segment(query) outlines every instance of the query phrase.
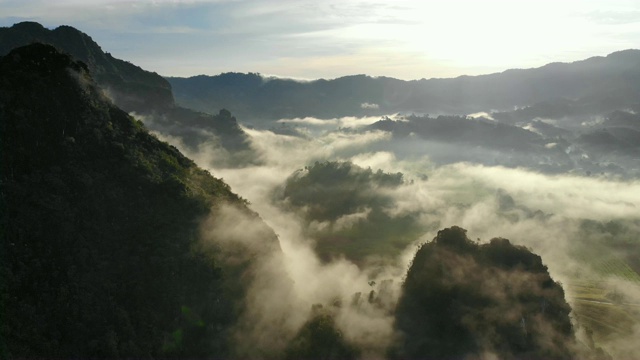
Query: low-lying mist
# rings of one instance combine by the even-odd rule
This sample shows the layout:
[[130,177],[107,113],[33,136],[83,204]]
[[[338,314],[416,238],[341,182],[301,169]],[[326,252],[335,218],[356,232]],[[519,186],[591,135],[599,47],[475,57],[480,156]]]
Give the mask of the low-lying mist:
[[[272,252],[259,262],[247,299],[249,312],[240,328],[239,345],[244,355],[263,356],[280,352],[310,316],[314,304],[319,304],[332,313],[337,327],[348,342],[362,350],[362,358],[384,358],[386,350],[398,335],[394,328],[394,310],[407,269],[419,245],[434,238],[440,229],[456,225],[467,230],[470,238],[485,243],[497,237],[510,239],[513,244],[525,246],[541,256],[553,279],[562,283],[569,303],[574,309],[572,317],[581,343],[591,347],[593,341],[615,357],[640,353],[640,346],[634,341],[640,334],[640,326],[636,320],[615,334],[588,335],[577,309],[583,283],[595,283],[618,297],[617,304],[640,304],[640,262],[637,257],[640,232],[640,180],[625,181],[565,174],[549,175],[518,167],[510,168],[469,162],[437,163],[430,158],[430,151],[437,152],[437,143],[429,142],[421,156],[406,156],[393,152],[395,141],[390,133],[382,131],[319,131],[326,125],[303,119],[281,123],[313,126],[304,136],[282,135],[272,131],[242,128],[251,137],[250,145],[259,157],[254,165],[237,168],[211,167],[222,154],[205,143],[196,150],[185,146],[178,139],[157,134],[229,184],[234,191],[250,202],[251,206],[277,234],[283,254],[275,256]],[[362,168],[403,174],[403,185],[396,187],[374,187],[370,189],[393,200],[383,211],[391,218],[411,213],[424,231],[396,254],[378,254],[369,261],[353,262],[347,255],[321,258],[304,212],[287,209],[274,197],[293,172],[323,161],[349,162]],[[216,224],[203,223],[204,241],[220,241],[207,234],[219,234],[218,228],[236,228],[231,240],[249,247],[261,241],[249,222],[230,209]],[[635,268],[625,277],[618,271],[603,270],[602,263]],[[452,145],[444,145],[443,151],[452,151]],[[367,216],[360,211],[352,216]],[[346,123],[336,120],[334,126]]]

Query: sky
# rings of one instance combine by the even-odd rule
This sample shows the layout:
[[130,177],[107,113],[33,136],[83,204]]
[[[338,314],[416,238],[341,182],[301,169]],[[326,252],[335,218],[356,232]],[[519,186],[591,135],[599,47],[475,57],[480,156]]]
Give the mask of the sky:
[[9,26],[21,21],[37,21],[49,28],[70,25],[90,35],[103,49],[115,56],[165,76],[215,75],[224,72],[255,72],[267,75],[304,79],[331,78],[356,74],[393,77],[403,79],[440,78],[491,73],[513,68],[531,68],[554,62],[569,62],[640,46],[640,1],[634,0],[447,0],[386,0],[137,0],[0,0],[0,26]]

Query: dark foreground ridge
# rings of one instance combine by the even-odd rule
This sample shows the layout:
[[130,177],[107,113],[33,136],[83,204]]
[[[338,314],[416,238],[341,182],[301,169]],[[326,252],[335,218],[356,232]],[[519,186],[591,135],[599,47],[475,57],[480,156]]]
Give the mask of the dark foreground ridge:
[[0,265],[1,357],[20,358],[157,357],[225,357],[228,353],[229,331],[242,301],[237,292],[227,291],[224,272],[214,257],[195,251],[200,220],[223,202],[246,210],[245,203],[223,182],[198,167],[174,148],[150,135],[142,125],[104,97],[93,80],[86,65],[48,45],[32,44],[12,51],[0,59],[0,128],[2,153],[0,195],[2,249]]

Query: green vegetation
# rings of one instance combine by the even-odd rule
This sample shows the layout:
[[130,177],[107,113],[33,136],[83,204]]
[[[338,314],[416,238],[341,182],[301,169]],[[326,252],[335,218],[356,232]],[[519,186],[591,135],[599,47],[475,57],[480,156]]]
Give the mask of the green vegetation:
[[114,58],[109,53],[104,53],[98,44],[89,36],[70,26],[60,26],[52,31],[35,22],[21,22],[9,28],[0,28],[0,55],[5,55],[15,48],[35,42],[50,44],[72,55],[87,66],[96,81],[103,89],[107,89],[118,105],[126,111],[149,112],[174,106],[174,102],[170,84],[158,74],[146,71],[135,65],[125,61]]
[[[567,297],[571,299],[573,314],[579,326],[585,329],[594,345],[602,346],[620,339],[626,338],[633,333],[635,327],[640,321],[640,303],[635,299],[627,296],[620,290],[621,283],[613,284],[608,281],[603,281],[584,279],[582,280],[572,280],[566,284]],[[626,283],[623,290],[634,292],[640,291],[640,284],[634,283]],[[627,358],[631,354],[619,354],[612,350],[613,358]]]
[[607,298],[602,302],[594,300],[589,300],[579,299],[574,302],[573,309],[580,325],[592,331],[594,341],[601,343],[613,340],[621,336],[627,336],[634,332],[634,327],[640,320],[640,312],[639,305],[633,306],[627,306],[610,302]]
[[605,280],[613,277],[631,282],[640,285],[640,275],[636,272],[623,260],[614,255],[609,251],[604,251],[599,253],[596,257],[589,256],[583,253],[576,257],[580,262],[580,263],[588,265],[596,274],[596,280]]
[[634,282],[640,281],[640,219],[618,219],[605,222],[585,219],[580,222],[580,242],[575,243],[574,253],[577,259],[589,265],[601,276],[616,276]]
[[[162,110],[160,125],[179,128],[196,148],[200,142],[187,131],[220,135],[223,149],[241,149],[246,145],[235,118],[226,109],[213,116],[173,106],[166,82],[129,64],[120,63],[91,47],[83,64],[49,46],[36,44],[17,49],[0,59],[0,239],[0,358],[233,358],[232,342],[244,333],[233,327],[240,317],[246,330],[254,318],[242,318],[247,284],[257,278],[251,261],[268,249],[278,248],[276,237],[263,223],[256,243],[234,247],[221,259],[218,244],[199,244],[201,220],[215,218],[224,203],[256,217],[226,184],[198,167],[174,148],[149,135],[144,126],[108,101],[93,80],[90,69],[101,83],[144,98],[114,97],[134,109],[149,111]],[[539,256],[502,238],[483,245],[468,240],[465,230],[455,227],[440,231],[433,242],[422,245],[408,271],[397,308],[395,328],[400,335],[389,352],[390,358],[493,356],[501,358],[574,358],[574,338],[562,287],[551,279]],[[426,231],[417,213],[398,211],[394,193],[406,186],[402,174],[364,169],[348,162],[318,162],[291,175],[276,196],[282,208],[302,215],[308,235],[317,241],[316,250],[325,259],[344,256],[359,264],[377,256],[392,258]],[[577,274],[567,291],[575,303],[575,316],[597,344],[631,333],[640,320],[639,307],[604,280],[613,279],[631,287],[640,285],[640,223],[636,220],[582,221],[573,257],[593,270],[587,274]],[[289,359],[310,358],[355,359],[360,354],[344,337],[330,313],[317,309],[279,355]],[[414,127],[425,137],[438,135],[453,141],[463,124],[469,131],[457,140],[476,144],[482,134],[505,138],[494,146],[504,149],[527,143],[538,144],[536,136],[500,126],[455,117],[427,118],[410,117],[410,123],[382,121],[376,126],[394,126],[400,135]],[[493,195],[493,189],[469,180],[445,199],[461,207]],[[517,223],[522,217],[543,219],[552,216],[517,205],[508,194],[498,192],[498,215]],[[54,31],[72,43],[69,51],[82,53],[90,40],[68,26]],[[372,289],[367,300],[381,310],[388,303]],[[16,30],[52,35],[34,23],[20,25]],[[0,44],[9,37],[0,31]],[[263,301],[259,294],[248,301]],[[263,80],[252,74],[251,81]]]
[[223,181],[214,178],[170,146],[149,135],[140,123],[102,97],[85,66],[50,46],[34,44],[13,51],[0,59],[0,128],[2,153],[0,195],[2,241],[0,275],[1,356],[18,358],[225,357],[229,352],[228,333],[241,306],[241,297],[232,297],[243,284],[228,281],[216,258],[196,251],[200,220],[209,214],[210,208],[223,203],[244,204]]
[[311,318],[302,327],[290,342],[286,349],[284,358],[288,360],[307,359],[344,360],[357,359],[359,354],[358,350],[346,342],[341,332],[336,327],[332,315],[320,308],[315,310]]
[[236,166],[240,163],[250,163],[254,155],[247,142],[248,137],[239,126],[235,118],[226,110],[219,111],[222,107],[211,110],[210,114],[176,106],[169,82],[159,75],[145,70],[129,62],[118,59],[103,51],[97,43],[88,35],[70,26],[61,26],[50,30],[35,22],[23,22],[8,28],[0,27],[0,56],[8,54],[12,49],[36,42],[50,44],[71,55],[90,72],[97,85],[101,88],[100,93],[107,94],[114,104],[127,112],[134,112],[149,119],[148,125],[153,130],[179,138],[188,146],[195,150],[203,143],[210,144],[214,137],[218,147],[228,152],[229,159],[217,159],[221,165]]
[[290,176],[277,196],[277,200],[285,209],[303,214],[310,236],[317,240],[316,250],[323,257],[345,256],[355,261],[361,261],[371,255],[394,256],[422,234],[425,229],[417,221],[417,214],[409,213],[392,215],[392,210],[395,204],[392,196],[387,193],[404,185],[403,173],[386,173],[381,170],[364,169],[349,162],[317,162],[313,165],[306,167]]
[[308,167],[293,174],[286,182],[282,195],[293,207],[310,207],[307,211],[309,218],[318,221],[334,221],[343,216],[364,211],[367,207],[380,209],[390,206],[392,202],[392,198],[374,190],[387,188],[392,189],[403,185],[403,173],[389,174],[379,170],[375,173],[370,169],[363,169],[356,165],[349,162],[317,162],[312,166]]
[[604,222],[589,220],[581,220],[578,235],[579,241],[573,242],[572,258],[590,271],[586,272],[582,271],[570,275],[571,279],[567,286],[568,297],[572,298],[573,311],[579,324],[590,332],[595,343],[602,344],[633,333],[633,328],[640,320],[640,306],[636,298],[625,296],[618,288],[623,285],[632,294],[635,287],[640,292],[640,277],[638,273],[640,261],[640,237],[637,220],[615,220]]
[[573,354],[574,335],[569,315],[571,309],[564,299],[562,287],[551,279],[539,256],[520,246],[515,246],[505,239],[494,239],[488,244],[480,245],[468,239],[465,230],[457,226],[439,231],[436,238],[419,249],[408,271],[396,312],[396,327],[403,335],[391,352],[391,358],[461,358],[491,353],[500,358],[572,358]]

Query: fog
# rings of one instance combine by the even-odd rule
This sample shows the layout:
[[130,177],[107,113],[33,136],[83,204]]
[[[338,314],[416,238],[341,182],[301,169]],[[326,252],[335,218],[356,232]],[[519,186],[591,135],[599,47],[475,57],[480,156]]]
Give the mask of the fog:
[[[320,304],[334,314],[337,325],[349,342],[365,350],[362,358],[383,358],[387,347],[395,338],[393,311],[407,269],[419,244],[430,241],[440,229],[456,225],[468,230],[469,237],[484,243],[495,237],[509,238],[512,243],[525,246],[541,256],[553,279],[564,284],[567,299],[573,307],[578,301],[570,285],[586,279],[594,279],[611,291],[621,295],[627,303],[640,303],[639,279],[629,279],[603,274],[586,262],[584,248],[593,248],[595,253],[607,247],[612,234],[585,231],[585,220],[598,223],[622,222],[628,237],[640,234],[640,180],[612,180],[605,177],[588,177],[571,174],[545,174],[521,167],[490,166],[483,162],[455,161],[433,161],[431,154],[455,152],[452,145],[416,140],[412,146],[422,147],[422,153],[414,152],[411,156],[393,151],[407,145],[394,140],[390,133],[382,131],[336,131],[338,127],[370,124],[372,119],[337,119],[324,123],[320,119],[283,119],[279,122],[304,127],[310,136],[304,137],[277,134],[271,131],[243,128],[250,136],[250,146],[259,156],[259,164],[240,168],[210,167],[222,155],[211,142],[195,150],[186,146],[179,139],[156,133],[158,137],[171,143],[215,176],[224,179],[277,234],[281,251],[252,252],[258,260],[253,271],[244,320],[238,326],[238,341],[241,355],[261,356],[281,351],[308,317],[314,304]],[[305,223],[303,213],[285,210],[274,198],[289,176],[298,169],[326,160],[351,162],[363,168],[404,173],[404,186],[371,190],[392,197],[393,205],[383,210],[391,217],[409,214],[415,215],[425,232],[397,255],[381,255],[356,264],[345,256],[328,260],[319,258],[309,227],[331,226],[342,230],[368,216],[367,209],[344,216],[330,224]],[[223,207],[215,223],[203,222],[203,241],[225,248],[259,249],[262,230],[252,230],[254,218]],[[639,328],[635,323],[635,331],[609,338],[599,338],[597,343],[614,356],[640,352],[640,346],[634,340]],[[573,321],[582,343],[589,343],[574,310]],[[372,290],[380,301],[363,301]],[[611,258],[625,255],[611,250]]]

